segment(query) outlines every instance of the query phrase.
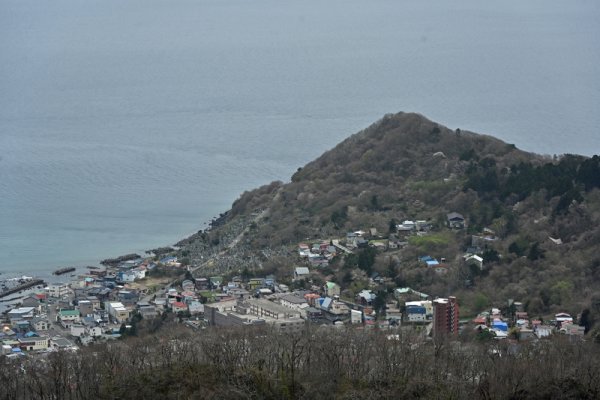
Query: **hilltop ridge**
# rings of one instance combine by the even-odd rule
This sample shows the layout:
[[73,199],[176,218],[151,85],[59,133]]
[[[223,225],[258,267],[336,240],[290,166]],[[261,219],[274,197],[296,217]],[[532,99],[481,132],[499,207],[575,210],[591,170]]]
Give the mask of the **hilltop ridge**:
[[[348,231],[375,229],[378,240],[397,235],[395,226],[405,220],[427,220],[433,229],[427,235],[411,238],[399,249],[379,250],[369,271],[387,275],[395,285],[405,285],[436,295],[458,294],[469,311],[511,298],[524,301],[529,311],[540,315],[568,307],[578,310],[600,300],[592,284],[600,279],[600,258],[595,250],[600,237],[600,158],[571,155],[549,157],[526,152],[491,136],[445,127],[418,114],[400,113],[387,115],[366,129],[353,135],[297,171],[288,183],[274,182],[242,194],[214,228],[182,241],[183,250],[196,262],[207,247],[226,243],[233,226],[246,229],[233,259],[225,257],[219,268],[209,271],[222,273],[266,269],[284,279],[290,276],[293,265],[300,265],[295,246],[301,241],[343,239]],[[356,267],[350,280],[344,257],[338,257],[325,269],[315,270],[315,281],[331,279],[351,287],[351,280],[363,279]],[[420,265],[417,257],[429,255],[448,260],[448,275],[438,276]],[[468,247],[479,247],[487,267],[478,272],[465,265],[463,257]],[[455,211],[465,216],[467,227],[462,230],[447,230],[446,214]],[[484,236],[484,232],[493,232],[494,239],[476,246],[477,238]]]

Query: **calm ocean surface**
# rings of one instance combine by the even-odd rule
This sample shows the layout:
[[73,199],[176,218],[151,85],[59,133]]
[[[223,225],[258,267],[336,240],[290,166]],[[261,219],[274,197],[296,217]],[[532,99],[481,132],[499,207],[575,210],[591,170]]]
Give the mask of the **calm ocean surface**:
[[20,273],[43,275],[59,266],[96,264],[101,259],[169,244],[206,226],[205,222],[228,208],[241,192],[277,179],[286,180],[296,169],[350,135],[390,112],[417,111],[447,126],[492,134],[526,150],[549,154],[576,153],[590,155],[600,152],[600,5],[599,1],[400,1],[162,0],[56,0],[52,1],[0,0],[0,271],[5,275]]

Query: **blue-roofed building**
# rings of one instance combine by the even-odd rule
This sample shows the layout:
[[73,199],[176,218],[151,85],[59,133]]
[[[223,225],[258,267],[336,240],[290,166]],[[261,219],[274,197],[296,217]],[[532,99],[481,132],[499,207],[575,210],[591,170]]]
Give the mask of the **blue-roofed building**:
[[320,305],[320,308],[324,310],[328,310],[330,307],[332,303],[333,299],[329,297],[326,297]]
[[406,317],[409,322],[422,322],[427,321],[432,319],[433,315],[433,307],[431,301],[412,301],[405,303]]
[[177,263],[177,257],[175,256],[169,256],[162,258],[159,262],[166,265],[171,265]]
[[419,258],[420,261],[425,263],[428,267],[433,267],[437,265],[439,265],[439,261],[436,259],[428,255],[427,256],[423,256]]
[[501,320],[497,319],[495,319],[492,324],[492,328],[495,329],[505,332],[509,331],[508,330],[508,324],[505,322]]

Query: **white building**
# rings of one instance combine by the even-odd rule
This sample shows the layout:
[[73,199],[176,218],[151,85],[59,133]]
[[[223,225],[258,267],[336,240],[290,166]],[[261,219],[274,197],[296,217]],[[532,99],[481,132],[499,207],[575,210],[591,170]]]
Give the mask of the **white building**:
[[280,304],[285,307],[295,310],[301,310],[310,306],[304,298],[290,294],[286,294],[280,298]]
[[122,323],[128,320],[129,316],[130,316],[130,312],[122,303],[118,302],[105,302],[105,309],[112,318],[118,323]]
[[29,338],[18,338],[19,346],[22,350],[29,351],[42,350],[46,349],[50,347],[49,343],[49,339],[46,337],[33,337]]
[[433,306],[431,301],[411,301],[405,303],[405,307],[408,321],[411,322],[423,322],[432,319],[433,315]]
[[21,307],[12,310],[8,312],[7,316],[10,321],[17,320],[25,319],[29,319],[33,318],[35,308],[33,307]]
[[75,337],[80,337],[86,334],[86,327],[83,325],[73,324],[72,326],[71,324],[70,334]]
[[68,285],[64,283],[50,283],[47,289],[48,295],[48,296],[54,298],[61,298],[68,295],[70,293],[70,289]]

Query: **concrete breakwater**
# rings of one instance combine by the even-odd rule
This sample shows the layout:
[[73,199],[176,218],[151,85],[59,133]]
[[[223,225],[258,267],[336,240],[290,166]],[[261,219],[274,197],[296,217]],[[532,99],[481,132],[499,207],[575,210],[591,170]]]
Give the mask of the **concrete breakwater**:
[[38,285],[42,285],[44,284],[44,280],[40,279],[34,279],[27,281],[18,285],[9,288],[3,289],[5,290],[0,291],[0,298],[2,298],[18,292],[25,289]]

